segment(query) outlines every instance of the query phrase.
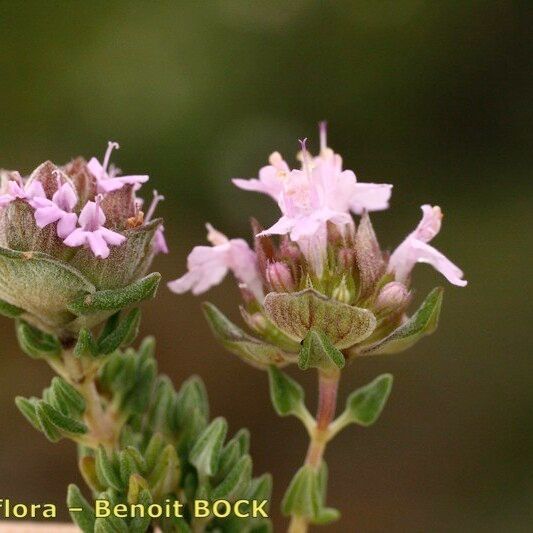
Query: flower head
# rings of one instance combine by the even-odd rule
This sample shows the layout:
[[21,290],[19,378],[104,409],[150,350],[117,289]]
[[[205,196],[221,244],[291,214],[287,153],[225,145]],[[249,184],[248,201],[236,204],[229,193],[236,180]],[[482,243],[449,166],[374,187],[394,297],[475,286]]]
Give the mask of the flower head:
[[[113,311],[103,310],[92,312],[85,318],[79,316],[69,307],[77,298],[103,290],[123,291],[147,275],[155,253],[167,249],[162,232],[163,224],[161,219],[151,220],[159,197],[154,202],[148,217],[143,218],[136,192],[141,180],[134,179],[128,184],[129,177],[118,189],[113,185],[118,178],[110,177],[113,181],[112,191],[97,193],[98,178],[90,171],[85,160],[80,157],[59,168],[48,160],[38,166],[28,178],[22,178],[17,171],[0,171],[0,270],[3,274],[0,286],[0,300],[15,307],[20,317],[43,330],[67,338],[83,327],[91,327],[106,319]],[[107,168],[109,156],[102,166]]]
[[[409,318],[406,313],[411,300],[409,273],[416,262],[430,262],[454,284],[465,285],[461,271],[428,243],[439,232],[441,215],[439,208],[423,207],[424,218],[417,228],[391,256],[382,251],[370,220],[369,212],[388,209],[392,186],[388,184],[359,183],[351,170],[343,169],[341,157],[328,147],[325,123],[320,125],[320,155],[311,157],[303,140],[300,155],[301,169],[291,169],[276,151],[270,158],[270,165],[261,169],[258,180],[233,180],[242,189],[265,193],[275,199],[281,212],[280,220],[265,230],[253,219],[254,252],[240,239],[229,239],[208,226],[212,247],[196,246],[188,257],[188,273],[169,285],[174,292],[181,293],[190,290],[197,295],[220,282],[230,270],[249,289],[244,295],[241,314],[256,338],[239,329],[210,304],[205,307],[206,315],[215,334],[228,349],[253,365],[262,368],[299,361],[301,369],[307,367],[305,340],[310,335],[323,335],[342,354],[335,364],[340,368],[344,361],[361,354],[399,352],[436,328],[443,292],[439,287],[430,293],[419,310]],[[261,297],[248,298],[250,290]]]
[[179,294],[189,291],[196,295],[201,294],[222,281],[229,271],[233,273],[239,282],[245,286],[260,302],[263,298],[262,283],[258,269],[256,255],[243,239],[228,239],[225,235],[214,229],[212,225],[206,224],[208,232],[207,238],[213,246],[196,246],[189,255],[187,261],[188,272],[180,278],[167,284],[171,290]]
[[87,163],[87,168],[96,179],[97,189],[97,193],[107,193],[120,189],[125,185],[133,185],[136,190],[140,188],[141,184],[147,182],[149,178],[147,175],[138,175],[118,176],[118,169],[114,168],[108,168],[112,151],[119,148],[119,144],[110,140],[102,164],[94,157]]
[[400,244],[392,254],[389,261],[389,271],[393,272],[397,280],[404,283],[408,281],[411,271],[416,263],[428,263],[445,276],[450,283],[460,286],[467,286],[467,281],[463,279],[463,271],[435,248],[428,244],[439,232],[441,227],[442,215],[440,207],[426,204],[421,207],[423,214],[422,218],[416,229]]

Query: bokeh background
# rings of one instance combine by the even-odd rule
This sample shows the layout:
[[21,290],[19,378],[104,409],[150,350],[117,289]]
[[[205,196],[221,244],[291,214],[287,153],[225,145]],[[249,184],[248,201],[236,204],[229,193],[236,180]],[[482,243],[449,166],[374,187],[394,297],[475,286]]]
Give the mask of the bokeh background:
[[[333,532],[471,532],[530,531],[533,520],[533,391],[529,332],[531,328],[531,182],[527,157],[531,128],[526,5],[510,1],[272,1],[184,1],[48,1],[0,2],[0,166],[28,172],[47,158],[59,164],[78,154],[100,156],[110,138],[123,146],[114,159],[126,171],[151,173],[153,184],[168,198],[161,207],[172,252],[156,263],[167,281],[183,273],[188,250],[205,239],[206,219],[231,236],[250,236],[247,217],[254,215],[268,225],[276,219],[276,207],[265,198],[234,189],[229,178],[254,176],[271,151],[278,149],[291,161],[299,138],[308,136],[316,148],[316,122],[328,118],[331,143],[362,181],[389,181],[395,184],[392,208],[373,217],[382,244],[392,248],[418,221],[422,202],[440,203],[447,217],[435,245],[463,267],[470,283],[466,289],[447,286],[440,330],[405,354],[361,359],[345,373],[341,397],[385,370],[396,375],[392,398],[378,424],[371,429],[351,428],[330,445],[327,456],[331,478],[328,503],[342,510],[343,520],[328,529]],[[214,414],[227,416],[231,428],[250,427],[256,472],[270,470],[275,477],[274,530],[283,531],[285,522],[277,511],[282,492],[304,455],[307,437],[294,419],[277,419],[269,405],[266,376],[225,353],[211,338],[195,297],[171,295],[163,286],[156,300],[144,306],[143,331],[157,334],[160,369],[177,383],[196,372],[207,382]],[[18,353],[11,322],[0,320],[0,497],[21,501],[51,501],[63,506],[66,483],[79,480],[72,444],[51,445],[24,421],[13,405],[13,396],[38,394],[52,376],[47,367]],[[238,321],[236,289],[230,279],[207,296]],[[433,287],[446,281],[427,266],[416,269],[417,302]],[[313,375],[303,375],[310,401],[315,402]]]

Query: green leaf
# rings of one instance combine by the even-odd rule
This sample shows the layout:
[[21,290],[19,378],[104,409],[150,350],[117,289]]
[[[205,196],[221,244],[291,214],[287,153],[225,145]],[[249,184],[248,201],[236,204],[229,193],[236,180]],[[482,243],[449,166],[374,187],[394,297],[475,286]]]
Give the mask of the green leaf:
[[66,382],[63,378],[57,376],[52,379],[52,389],[56,397],[66,408],[66,413],[71,413],[81,415],[85,410],[86,403],[84,398],[73,386]]
[[277,327],[294,340],[299,342],[303,340],[311,329],[323,332],[337,349],[345,349],[367,338],[376,327],[376,318],[369,310],[352,306],[327,297],[313,289],[306,289],[300,292],[290,293],[271,293],[266,296],[264,304],[266,315]]
[[406,322],[400,326],[384,339],[368,346],[361,347],[357,352],[363,355],[378,354],[386,354],[397,353],[410,347],[420,340],[424,336],[428,335],[434,332],[437,327],[440,313],[443,295],[443,289],[439,287],[432,290],[415,314]]
[[123,346],[129,345],[134,340],[138,333],[141,313],[139,309],[133,309],[126,317],[116,325],[116,327],[105,336],[98,341],[98,352],[102,354],[108,354]]
[[214,335],[227,350],[237,355],[247,363],[257,368],[266,369],[271,365],[275,365],[279,366],[284,364],[294,357],[288,354],[278,347],[259,340],[249,335],[229,320],[213,305],[207,302],[202,305],[204,313]]
[[155,466],[157,460],[165,446],[165,442],[161,434],[155,433],[151,438],[144,453],[144,457],[146,462],[146,471],[151,472]]
[[304,389],[294,380],[277,368],[272,365],[269,370],[270,397],[276,413],[280,416],[287,416],[300,412],[304,403]]
[[95,514],[92,505],[90,505],[81,493],[78,487],[73,484],[68,485],[67,504],[68,508],[81,509],[83,511],[71,511],[70,514],[72,521],[85,533],[94,533],[95,523]]
[[96,343],[90,330],[83,328],[78,332],[78,338],[76,344],[74,348],[74,354],[78,357],[94,357],[98,355],[98,347]]
[[0,247],[0,299],[14,308],[8,308],[8,312],[19,308],[39,319],[41,323],[51,330],[65,325],[74,318],[67,308],[67,304],[73,300],[95,291],[95,287],[79,272],[67,264],[57,260],[46,254],[35,252],[21,252]]
[[102,484],[98,478],[96,471],[96,462],[94,456],[86,455],[79,458],[78,465],[80,471],[84,480],[89,487],[95,492],[100,492],[105,490],[106,486]]
[[33,358],[39,358],[56,357],[60,355],[62,350],[61,344],[55,336],[45,333],[23,321],[18,320],[16,327],[17,338],[21,348],[26,354]]
[[121,289],[111,289],[95,292],[86,296],[75,299],[68,304],[68,309],[77,316],[81,316],[104,311],[120,310],[130,305],[154,297],[161,278],[160,273],[151,273],[145,277]]
[[209,417],[209,405],[207,393],[205,386],[202,380],[199,376],[193,375],[184,382],[179,390],[176,408],[176,415],[177,421],[180,426],[185,424],[192,410],[196,408],[207,420]]
[[104,485],[119,491],[123,490],[123,484],[119,474],[113,462],[102,445],[96,451],[96,471],[99,481]]
[[24,310],[20,308],[10,304],[4,300],[0,300],[0,314],[9,318],[15,318],[19,316],[24,313]]
[[252,461],[249,455],[244,455],[235,465],[225,479],[217,486],[213,490],[211,494],[211,501],[222,499],[233,501],[243,495],[248,488],[251,480],[252,468]]
[[324,507],[327,479],[327,465],[323,462],[318,470],[309,465],[305,465],[300,468],[289,485],[282,502],[282,511],[286,516],[295,515],[305,517],[311,524],[325,524],[330,522],[339,518],[340,514],[337,510]]
[[154,499],[158,499],[169,493],[177,491],[177,487],[180,477],[180,462],[174,445],[167,444],[158,458],[154,467],[148,478],[148,482],[151,488]]
[[297,471],[290,484],[284,496],[282,503],[282,511],[285,516],[295,515],[304,517],[312,521],[318,513],[320,506],[320,497],[317,480],[317,473],[310,465],[304,465]]
[[382,411],[386,403],[391,391],[393,380],[392,374],[382,374],[375,379],[370,383],[356,390],[348,397],[346,405],[345,416],[352,422],[364,426],[369,426],[376,422]]
[[[145,533],[148,529],[150,525],[151,521],[151,517],[146,513],[145,517],[135,516],[131,521],[129,525],[129,533]],[[153,502],[153,500],[150,491],[146,489],[142,489],[140,493],[137,503],[143,506],[144,509],[147,509]]]
[[65,415],[44,401],[40,401],[36,409],[37,414],[42,424],[43,418],[45,418],[61,432],[75,435],[79,435],[87,433],[87,427],[81,422]]
[[39,431],[42,431],[42,428],[40,424],[39,419],[36,413],[36,407],[38,400],[34,398],[27,399],[21,396],[17,396],[15,399],[15,403],[17,407],[23,415],[30,423],[33,427]]
[[327,335],[312,328],[304,338],[299,358],[299,366],[302,370],[306,370],[310,368],[316,368],[324,370],[328,370],[336,368],[342,369],[346,363],[343,355],[333,344]]
[[198,438],[189,455],[189,462],[195,466],[201,479],[206,476],[213,476],[217,472],[223,445],[227,432],[227,423],[224,418],[218,417],[211,422]]
[[103,518],[97,518],[95,522],[94,533],[128,533],[129,529],[127,525],[124,520],[114,516],[110,515],[109,517]]

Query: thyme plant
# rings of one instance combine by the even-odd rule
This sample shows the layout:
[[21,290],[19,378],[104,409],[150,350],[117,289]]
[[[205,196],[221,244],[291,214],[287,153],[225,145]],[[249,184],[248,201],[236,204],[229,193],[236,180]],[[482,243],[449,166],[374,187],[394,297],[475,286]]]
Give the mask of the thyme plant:
[[[272,403],[279,416],[294,416],[302,422],[309,435],[309,445],[303,465],[296,472],[282,502],[282,512],[290,518],[289,532],[304,533],[310,524],[326,524],[339,518],[339,511],[326,506],[327,470],[324,455],[327,444],[342,430],[352,424],[369,426],[377,420],[390,394],[393,376],[385,374],[351,393],[341,414],[336,417],[338,384],[345,368],[362,356],[401,352],[437,328],[443,293],[441,287],[431,291],[417,311],[409,317],[407,311],[412,298],[411,272],[416,262],[429,263],[455,285],[466,286],[461,270],[429,243],[440,230],[442,214],[438,206],[422,205],[422,221],[391,254],[381,250],[368,213],[388,209],[392,186],[388,184],[359,183],[353,172],[342,168],[342,158],[327,146],[326,124],[320,124],[320,153],[311,157],[304,139],[298,157],[302,168],[292,170],[278,152],[271,154],[268,165],[260,170],[258,179],[232,181],[240,188],[269,195],[281,210],[281,218],[266,231],[256,220],[252,221],[254,240],[253,250],[243,239],[230,239],[207,224],[210,246],[196,246],[189,255],[186,274],[168,285],[176,294],[190,291],[199,295],[220,282],[229,271],[234,274],[243,296],[241,314],[252,335],[231,322],[212,304],[204,303],[204,311],[213,332],[225,348],[253,366],[268,372]],[[303,388],[281,368],[296,363],[301,371],[315,370],[318,380],[318,406],[315,417],[306,406]]]
[[136,350],[131,347],[139,329],[140,312],[136,305],[155,295],[161,275],[149,272],[154,255],[167,252],[161,219],[152,218],[158,201],[162,199],[157,193],[145,212],[137,191],[149,180],[146,175],[123,176],[109,164],[110,154],[119,145],[110,142],[103,161],[76,159],[61,167],[45,161],[26,179],[14,171],[2,171],[0,187],[0,313],[14,319],[19,343],[24,353],[49,365],[57,375],[39,397],[17,398],[15,403],[30,423],[52,443],[66,437],[77,445],[80,471],[95,500],[106,502],[116,510],[121,507],[182,504],[182,512],[159,517],[140,512],[133,516],[101,516],[76,485],[69,486],[67,502],[74,522],[86,533],[142,533],[158,527],[165,532],[269,532],[271,522],[262,516],[239,517],[234,513],[218,517],[194,512],[195,501],[270,500],[271,480],[268,474],[253,479],[248,432],[243,429],[227,440],[227,424],[224,418],[210,419],[208,399],[201,378],[191,377],[176,391],[169,377],[158,375],[153,338],[144,339]]

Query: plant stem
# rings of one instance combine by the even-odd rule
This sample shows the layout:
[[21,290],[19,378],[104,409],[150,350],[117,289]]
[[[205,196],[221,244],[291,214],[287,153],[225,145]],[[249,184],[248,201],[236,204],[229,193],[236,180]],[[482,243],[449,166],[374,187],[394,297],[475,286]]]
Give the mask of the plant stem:
[[[304,465],[308,465],[317,470],[320,468],[327,443],[330,438],[329,427],[335,415],[340,374],[338,370],[327,372],[320,370],[318,372],[318,403],[316,419],[316,424],[313,430],[310,434],[310,441]],[[289,526],[288,533],[306,533],[308,529],[308,521],[306,517],[296,515],[292,515]]]
[[84,419],[89,432],[81,438],[79,442],[94,449],[101,445],[109,452],[116,448],[123,422],[117,417],[115,411],[104,400],[98,391],[96,382],[97,380],[98,368],[93,365],[86,365],[69,350],[65,350],[63,354],[63,363],[62,368],[53,368],[57,371],[62,370],[61,375],[66,378],[79,392],[85,398],[86,406]]

